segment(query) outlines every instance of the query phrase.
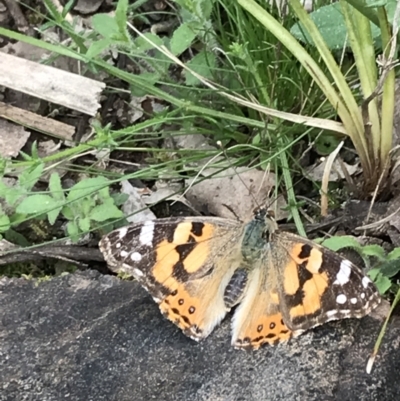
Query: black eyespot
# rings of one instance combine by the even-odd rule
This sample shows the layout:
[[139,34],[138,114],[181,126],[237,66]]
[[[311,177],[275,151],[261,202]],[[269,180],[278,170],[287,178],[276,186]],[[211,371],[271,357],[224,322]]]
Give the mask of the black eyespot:
[[275,328],[276,326],[276,324],[272,322],[273,323],[270,323],[269,327],[271,330]]
[[195,312],[196,308],[192,306],[191,306],[188,311],[189,311],[190,314],[193,314]]
[[261,323],[259,326],[258,324],[257,331],[260,332],[263,330],[263,326]]
[[179,299],[178,303],[179,305],[183,305],[184,303],[184,299]]
[[173,293],[172,291],[170,295],[172,296],[176,296],[178,292],[177,288],[175,291],[174,289]]

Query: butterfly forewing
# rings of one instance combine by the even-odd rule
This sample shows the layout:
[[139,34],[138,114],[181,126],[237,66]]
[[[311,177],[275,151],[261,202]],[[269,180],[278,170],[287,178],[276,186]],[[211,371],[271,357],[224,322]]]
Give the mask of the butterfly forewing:
[[149,292],[158,303],[163,314],[191,337],[195,339],[206,337],[223,318],[229,309],[224,300],[224,292],[235,271],[240,265],[240,249],[242,226],[237,222],[224,219],[195,217],[176,219],[160,219],[130,226],[113,231],[101,240],[100,247],[110,268],[116,272],[122,271],[134,276]]

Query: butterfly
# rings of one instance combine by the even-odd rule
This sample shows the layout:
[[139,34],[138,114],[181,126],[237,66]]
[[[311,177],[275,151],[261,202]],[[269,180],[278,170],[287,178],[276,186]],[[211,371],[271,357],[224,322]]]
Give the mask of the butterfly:
[[245,224],[237,221],[215,217],[189,217],[156,219],[134,224],[112,231],[101,239],[99,246],[110,269],[115,272],[124,272],[136,278],[158,304],[163,315],[179,327],[186,335],[195,340],[206,338],[232,308],[236,306],[232,321],[232,345],[236,347],[257,349],[264,344],[276,345],[328,321],[346,318],[360,318],[368,314],[380,303],[381,299],[372,281],[353,263],[334,252],[298,235],[279,230],[276,223],[263,207],[255,213],[253,219]]

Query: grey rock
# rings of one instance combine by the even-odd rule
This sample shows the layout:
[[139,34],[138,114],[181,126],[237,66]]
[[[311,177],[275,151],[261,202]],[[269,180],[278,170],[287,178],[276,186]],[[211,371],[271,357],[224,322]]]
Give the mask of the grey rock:
[[61,400],[92,401],[180,400],[187,401],[316,400],[321,401],[372,400],[387,401],[398,400],[400,393],[398,374],[400,370],[400,355],[399,348],[400,328],[397,320],[390,326],[371,375],[365,373],[366,363],[381,325],[380,321],[369,317],[359,320],[345,320],[324,325],[278,347],[266,347],[254,352],[237,351],[230,346],[230,323],[228,318],[203,342],[197,343],[184,336],[179,329],[162,317],[152,299],[138,284],[90,271],[61,277],[42,283],[20,279],[0,279],[0,401],[57,401]]

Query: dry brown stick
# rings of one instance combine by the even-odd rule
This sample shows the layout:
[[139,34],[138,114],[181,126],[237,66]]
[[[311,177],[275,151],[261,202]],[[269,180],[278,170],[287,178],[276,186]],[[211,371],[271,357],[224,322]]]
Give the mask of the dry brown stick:
[[18,263],[35,260],[36,261],[46,259],[48,258],[62,260],[82,265],[86,262],[92,261],[101,262],[105,260],[98,248],[90,248],[71,245],[61,246],[45,245],[40,247],[25,249],[24,248],[12,249],[12,251],[0,254],[0,266],[12,263]]

